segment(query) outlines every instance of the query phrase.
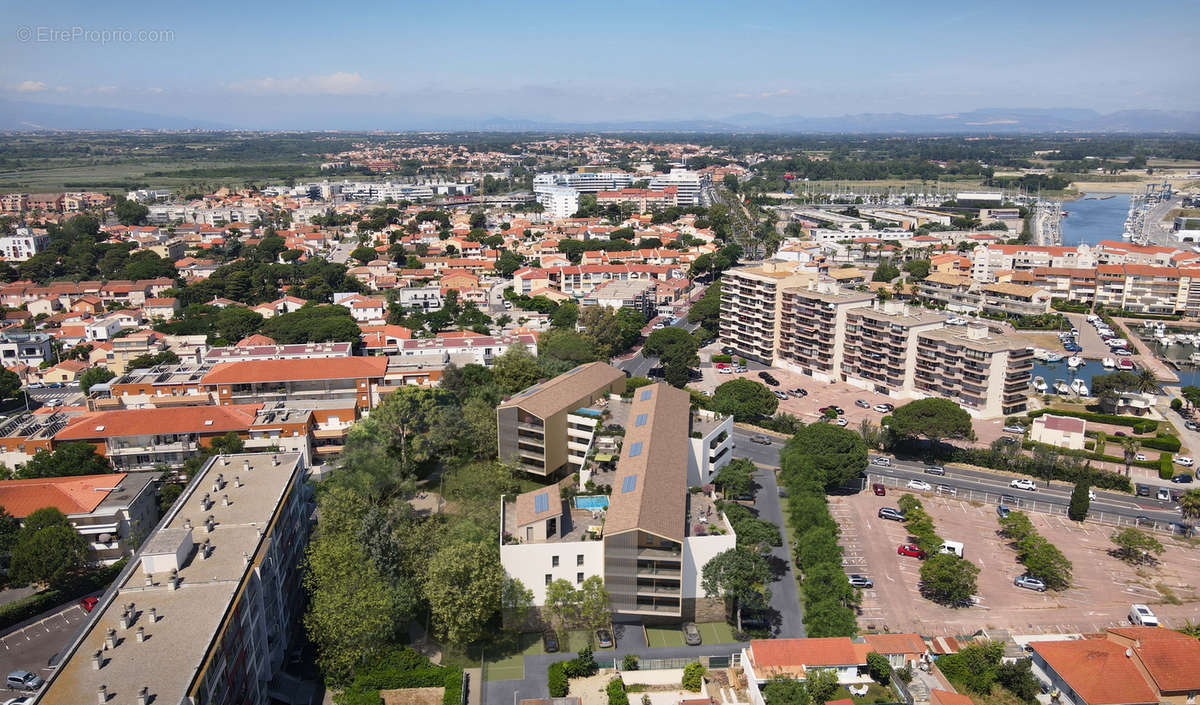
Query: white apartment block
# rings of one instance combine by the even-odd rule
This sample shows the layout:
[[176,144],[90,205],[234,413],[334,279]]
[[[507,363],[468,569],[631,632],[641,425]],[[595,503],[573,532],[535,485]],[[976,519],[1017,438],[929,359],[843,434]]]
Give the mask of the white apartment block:
[[1058,246],[1005,245],[995,244],[976,247],[971,254],[972,262],[971,277],[982,284],[996,281],[996,272],[1005,270],[1028,271],[1043,267],[1066,268],[1091,268],[1096,266],[1096,261],[1091,248],[1083,243],[1075,247]]
[[780,339],[783,293],[784,289],[805,287],[817,277],[811,272],[795,271],[780,263],[769,262],[759,266],[731,269],[723,274],[721,281],[721,316],[720,339],[722,345],[732,347],[737,355],[770,365],[777,356]]
[[653,190],[661,190],[671,186],[676,187],[676,195],[677,203],[682,206],[697,205],[701,203],[701,191],[707,184],[708,175],[684,169],[675,168],[666,174],[653,177],[648,187]]
[[534,188],[537,200],[545,209],[544,214],[551,219],[557,220],[572,217],[579,209],[580,192],[574,188],[567,186],[542,186]]
[[49,236],[43,232],[37,234],[33,229],[26,227],[18,227],[15,234],[0,237],[0,256],[9,261],[25,261],[42,252],[48,244]]
[[535,194],[539,189],[557,186],[563,186],[572,188],[581,193],[594,193],[600,191],[613,191],[632,186],[634,175],[620,172],[577,172],[575,173],[553,173],[539,174],[535,176],[533,183]]

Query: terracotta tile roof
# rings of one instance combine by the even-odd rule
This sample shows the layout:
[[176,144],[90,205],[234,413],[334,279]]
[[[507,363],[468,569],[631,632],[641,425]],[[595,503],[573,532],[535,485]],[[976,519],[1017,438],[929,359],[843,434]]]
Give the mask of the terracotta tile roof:
[[1145,680],[1133,661],[1125,656],[1125,647],[1103,639],[1085,639],[1076,641],[1031,642],[1029,646],[1089,705],[1125,705],[1158,702],[1158,696]]
[[898,633],[896,634],[877,634],[865,636],[866,643],[875,651],[881,654],[920,654],[927,651],[927,646],[918,634],[912,633]]
[[260,404],[241,405],[173,407],[138,409],[123,409],[88,413],[77,417],[55,435],[54,441],[88,440],[150,434],[224,433],[230,431],[246,431],[252,426]]
[[1082,433],[1085,431],[1086,423],[1083,419],[1050,415],[1045,415],[1035,419],[1035,423],[1041,422],[1045,428],[1052,430],[1074,433]]
[[1133,649],[1160,692],[1200,691],[1200,671],[1196,668],[1200,661],[1200,641],[1183,633],[1159,627],[1130,627],[1107,630],[1112,634],[1134,640]]
[[252,334],[242,339],[235,344],[235,347],[249,347],[265,345],[275,345],[275,341],[269,337],[258,333]]
[[90,513],[107,497],[111,488],[116,486],[126,477],[124,473],[1,481],[0,486],[0,505],[16,518],[22,518],[41,508],[55,507],[67,515]]
[[931,705],[974,705],[974,701],[968,696],[954,692],[937,689],[930,690],[930,701]]
[[860,661],[858,651],[848,637],[829,637],[827,638],[794,638],[751,641],[749,652],[757,677],[767,677],[774,673],[802,674],[805,667],[829,667],[847,665],[861,665],[865,661]]
[[387,366],[387,357],[346,357],[315,360],[303,359],[293,359],[225,362],[217,365],[202,379],[204,385],[224,384],[245,384],[259,382],[270,382],[339,379],[383,378]]

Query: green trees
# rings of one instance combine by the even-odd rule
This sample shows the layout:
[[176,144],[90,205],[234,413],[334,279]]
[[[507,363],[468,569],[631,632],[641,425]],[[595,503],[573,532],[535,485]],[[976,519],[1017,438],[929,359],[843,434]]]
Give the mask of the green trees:
[[744,458],[736,458],[721,468],[713,478],[713,483],[723,494],[726,498],[730,498],[749,493],[753,485],[752,475],[755,471],[754,464]]
[[598,306],[588,306],[581,309],[578,322],[591,342],[596,359],[605,360],[629,350],[641,337],[641,330],[647,321],[641,312],[625,308],[615,310],[611,308]]
[[580,628],[588,630],[590,639],[596,629],[607,626],[610,618],[610,599],[601,577],[591,576],[576,588],[571,582],[564,579],[554,580],[546,589],[545,606],[551,617],[552,625],[558,630]]
[[933,601],[950,606],[960,606],[969,603],[970,598],[977,590],[976,579],[980,569],[972,563],[953,554],[939,553],[930,557],[923,562],[920,570],[922,594]]
[[889,282],[900,276],[900,270],[893,265],[890,261],[885,259],[879,263],[872,277],[872,281],[877,282]]
[[770,569],[764,558],[757,553],[743,547],[736,547],[716,555],[703,566],[701,583],[707,598],[722,598],[730,604],[737,617],[737,629],[741,632],[741,609],[744,603],[761,604],[766,602],[770,594],[768,585],[771,579]]
[[973,439],[974,435],[970,415],[958,405],[950,400],[939,398],[927,398],[910,402],[894,409],[887,429],[898,438],[924,437],[935,442],[945,439]]
[[93,445],[83,442],[71,442],[60,445],[52,452],[40,450],[16,472],[16,479],[23,479],[70,476],[111,473],[112,469],[107,459],[97,454]]
[[782,545],[782,539],[779,527],[772,523],[755,517],[751,511],[743,505],[726,502],[722,504],[722,510],[725,514],[737,536],[737,545],[753,550],[758,550],[762,547]]
[[832,489],[860,476],[867,464],[867,450],[861,435],[851,430],[824,423],[814,423],[800,429],[781,451],[781,463],[786,462],[785,458],[791,458],[792,462],[809,467],[809,478],[815,480],[825,489]]
[[890,683],[892,672],[892,668],[887,658],[877,652],[868,652],[866,661],[869,673],[872,679],[878,683],[885,686]]
[[838,678],[837,671],[833,669],[813,669],[806,673],[806,686],[811,702],[822,705],[832,699],[841,687]]
[[356,248],[350,252],[350,257],[358,261],[359,263],[364,265],[375,259],[379,256],[379,253],[373,248],[364,245]]
[[700,362],[696,353],[699,347],[698,341],[690,333],[680,328],[668,327],[651,332],[642,348],[644,354],[658,357],[662,363],[664,379],[674,387],[683,388],[690,379],[690,370]]
[[12,545],[11,562],[12,582],[22,585],[35,584],[56,587],[80,573],[86,564],[87,556],[87,542],[70,524],[61,511],[51,506],[36,510],[27,516]]
[[8,399],[16,396],[20,391],[22,384],[20,377],[17,374],[6,368],[0,368],[0,399]]
[[[362,447],[367,453],[376,448],[381,449],[392,461],[401,477],[414,477],[422,466],[450,447],[457,424],[455,420],[459,412],[450,393],[440,389],[403,386],[385,397],[365,423],[357,424],[348,435],[347,448],[354,460],[367,461],[354,453],[355,448]],[[365,461],[361,465],[370,466]]]
[[719,280],[709,285],[701,297],[688,312],[688,323],[698,323],[701,327],[711,331],[719,329],[720,309],[720,292],[721,284]]
[[331,305],[307,305],[296,311],[275,316],[265,321],[260,332],[281,344],[338,341],[343,342],[358,342],[362,331],[346,307]]
[[920,281],[924,279],[929,275],[931,263],[928,259],[916,259],[905,263],[903,269],[910,274],[913,280]]
[[83,372],[80,377],[80,385],[83,393],[87,394],[93,385],[106,382],[112,379],[116,376],[112,371],[105,367],[90,367]]
[[810,699],[804,683],[796,679],[783,676],[777,676],[763,684],[762,693],[767,705],[809,705]]
[[544,376],[536,360],[523,345],[513,345],[501,355],[494,359],[492,370],[496,383],[505,394],[511,394],[522,390],[532,385]]
[[1040,690],[1037,681],[1032,673],[1030,659],[1019,659],[1010,663],[1002,662],[1004,648],[1001,642],[973,643],[961,649],[956,653],[939,658],[938,665],[947,679],[960,690],[984,696],[994,696],[996,686],[1005,689],[1024,702],[1032,702]]
[[1161,555],[1165,550],[1162,544],[1154,537],[1140,530],[1133,528],[1126,528],[1113,533],[1110,538],[1116,548],[1111,552],[1121,560],[1132,565],[1148,563],[1155,563],[1157,555]]
[[685,666],[681,684],[684,689],[692,692],[696,692],[700,691],[703,684],[703,677],[706,669],[698,662],[692,662]]
[[1012,511],[1008,516],[999,518],[1002,536],[1009,539],[1016,552],[1018,560],[1025,565],[1029,575],[1043,581],[1049,590],[1066,590],[1071,584],[1073,567],[1071,563],[1060,550],[1039,534],[1026,514],[1020,511]]
[[931,555],[939,550],[943,543],[943,539],[937,535],[932,518],[926,513],[918,499],[910,494],[903,494],[898,502],[899,509],[904,512],[906,528],[918,547]]
[[629,705],[629,700],[625,690],[624,683],[620,677],[615,677],[610,680],[606,687],[607,701],[608,705]]
[[179,358],[177,354],[169,349],[156,354],[147,354],[139,356],[129,361],[126,366],[127,369],[145,369],[154,367],[161,364],[178,364]]
[[1182,518],[1189,521],[1194,521],[1200,518],[1200,490],[1192,489],[1183,493],[1179,503]]
[[765,385],[748,379],[740,378],[724,383],[717,387],[710,402],[710,408],[723,415],[732,416],[737,421],[747,422],[773,414],[778,406],[778,400]]
[[473,543],[451,543],[437,552],[427,568],[424,590],[434,620],[434,630],[437,635],[453,644],[465,644],[483,637],[488,622],[499,609],[499,602],[505,576],[504,569],[500,564],[498,547],[490,542]]
[[1085,478],[1076,483],[1072,492],[1068,509],[1068,517],[1073,521],[1083,521],[1087,516],[1090,506],[1090,500],[1089,496],[1090,488]]

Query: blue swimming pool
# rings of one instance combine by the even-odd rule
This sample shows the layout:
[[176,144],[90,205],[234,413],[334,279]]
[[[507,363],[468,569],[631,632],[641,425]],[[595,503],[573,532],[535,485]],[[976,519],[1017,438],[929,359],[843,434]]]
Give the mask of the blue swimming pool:
[[598,417],[602,416],[603,412],[602,410],[594,409],[585,407],[577,409],[572,413],[585,416]]
[[575,497],[575,507],[579,509],[591,510],[602,509],[607,509],[609,502],[609,497],[604,495],[595,495],[593,496],[579,496]]

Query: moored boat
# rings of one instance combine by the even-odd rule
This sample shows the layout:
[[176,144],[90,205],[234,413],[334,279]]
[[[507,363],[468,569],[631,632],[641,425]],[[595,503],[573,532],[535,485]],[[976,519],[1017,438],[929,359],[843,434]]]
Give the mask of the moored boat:
[[1036,376],[1033,380],[1032,384],[1035,390],[1039,393],[1044,393],[1048,390],[1048,386],[1044,378],[1040,376]]
[[1067,383],[1062,379],[1056,379],[1054,383],[1054,389],[1056,393],[1061,394],[1065,394],[1069,393],[1070,389]]
[[1117,365],[1113,357],[1104,357],[1102,360],[1102,365],[1104,368],[1111,369]]

